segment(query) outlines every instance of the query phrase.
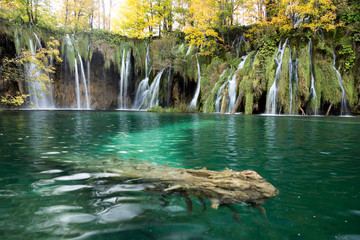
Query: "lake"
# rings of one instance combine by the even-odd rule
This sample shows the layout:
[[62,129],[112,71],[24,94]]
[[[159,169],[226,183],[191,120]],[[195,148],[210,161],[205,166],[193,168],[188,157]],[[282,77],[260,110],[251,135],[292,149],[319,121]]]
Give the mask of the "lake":
[[[335,117],[257,116],[206,114],[161,114],[141,112],[99,111],[1,111],[0,116],[0,239],[307,239],[360,239],[360,121],[359,117],[343,118]],[[193,203],[192,213],[188,215],[185,197],[177,195],[164,195],[160,192],[143,191],[145,182],[127,182],[106,172],[102,164],[113,157],[148,161],[156,164],[187,168],[221,170],[228,168],[238,171],[249,169],[256,171],[281,191],[279,195],[264,202],[267,218],[259,210],[244,203],[231,205],[238,211],[241,224],[233,219],[234,211],[224,206],[216,210],[210,208],[210,202],[205,199],[206,209],[197,197],[190,197]],[[116,169],[116,161],[112,166]]]

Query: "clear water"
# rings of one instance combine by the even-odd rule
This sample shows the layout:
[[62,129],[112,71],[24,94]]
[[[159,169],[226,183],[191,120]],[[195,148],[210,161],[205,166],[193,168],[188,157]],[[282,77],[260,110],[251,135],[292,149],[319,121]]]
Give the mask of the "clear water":
[[[201,114],[164,114],[90,111],[2,111],[0,115],[0,239],[201,239],[360,239],[360,147],[360,118],[286,117]],[[123,159],[134,158],[160,164],[166,164],[188,168],[206,168],[214,170],[229,168],[236,170],[252,169],[259,173],[280,190],[279,196],[267,200],[263,206],[266,210],[267,219],[260,211],[245,204],[233,205],[240,213],[239,218],[243,226],[233,219],[233,213],[228,207],[221,207],[217,210],[211,209],[207,200],[205,210],[197,198],[192,197],[193,211],[188,215],[184,196],[164,196],[159,192],[142,192],[145,183],[137,182],[129,183],[104,173],[103,161],[115,155]]]

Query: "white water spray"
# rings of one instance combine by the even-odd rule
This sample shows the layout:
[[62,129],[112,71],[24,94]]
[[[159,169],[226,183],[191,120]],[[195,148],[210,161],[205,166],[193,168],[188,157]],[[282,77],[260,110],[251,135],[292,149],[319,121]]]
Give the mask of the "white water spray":
[[197,86],[194,97],[193,98],[190,103],[190,108],[194,108],[195,109],[197,105],[197,101],[199,96],[201,83],[201,71],[199,63],[197,56],[196,54],[197,65],[198,71],[198,79]]
[[277,65],[275,77],[274,81],[269,91],[268,98],[267,96],[266,113],[269,114],[276,114],[277,108],[277,95],[279,87],[279,84],[281,72],[282,62],[284,54],[288,39],[287,38],[285,42],[282,46],[280,41],[279,45],[278,50],[276,54],[275,59]]
[[333,54],[333,59],[334,57],[333,64],[333,68],[336,72],[339,82],[342,93],[341,106],[341,115],[349,115],[349,111],[347,105],[346,99],[346,95],[342,80],[340,72],[336,69],[336,56],[334,52]]

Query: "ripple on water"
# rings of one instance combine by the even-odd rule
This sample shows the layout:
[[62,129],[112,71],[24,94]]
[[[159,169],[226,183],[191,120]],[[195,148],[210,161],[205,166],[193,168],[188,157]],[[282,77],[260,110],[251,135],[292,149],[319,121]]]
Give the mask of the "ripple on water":
[[106,190],[97,192],[97,195],[102,196],[106,196],[114,193],[121,192],[139,191],[142,191],[146,189],[146,185],[138,184],[120,184],[112,186]]
[[63,223],[69,224],[70,223],[86,223],[94,221],[96,218],[96,217],[90,214],[82,213],[65,213],[58,217],[58,221],[62,222]]
[[67,176],[63,176],[55,178],[55,180],[60,181],[65,181],[82,180],[88,179],[92,176],[88,173],[77,173],[79,174],[75,174]]
[[51,169],[53,170],[47,170],[39,172],[42,174],[54,174],[63,172],[63,170],[57,169]]
[[124,221],[132,219],[142,213],[142,208],[137,204],[120,204],[116,205],[106,209],[98,214],[99,218],[100,218],[99,222],[102,223],[108,223]]
[[66,211],[75,210],[83,209],[83,207],[77,206],[59,205],[55,205],[57,206],[45,207],[40,209],[40,210],[35,213],[38,214],[45,214],[62,212]]
[[86,185],[62,185],[64,186],[57,187],[53,192],[54,195],[58,195],[68,192],[76,191],[82,189],[88,188],[92,188],[92,186]]

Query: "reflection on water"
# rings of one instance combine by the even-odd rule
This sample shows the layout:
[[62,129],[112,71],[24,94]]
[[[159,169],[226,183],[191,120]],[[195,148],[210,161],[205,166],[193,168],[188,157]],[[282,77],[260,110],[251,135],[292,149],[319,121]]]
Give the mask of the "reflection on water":
[[[56,239],[60,238],[89,239],[207,239],[357,239],[360,235],[358,227],[360,222],[359,194],[360,184],[359,169],[360,165],[359,132],[360,122],[358,118],[287,117],[227,115],[169,114],[81,111],[42,111],[0,112],[0,239]],[[183,196],[169,196],[157,191],[150,183],[139,181],[128,182],[114,174],[104,172],[103,161],[110,161],[113,156],[125,159],[147,160],[159,165],[168,164],[175,167],[198,168],[206,167],[213,170],[222,170],[227,167],[236,170],[251,169],[257,171],[280,190],[280,195],[264,203],[268,218],[264,218],[257,208],[249,208],[244,204],[233,205],[240,213],[241,227],[233,218],[233,212],[227,208],[211,209],[209,201],[205,200],[206,210],[199,199],[192,197],[193,209],[191,216],[187,214],[187,207]]]

